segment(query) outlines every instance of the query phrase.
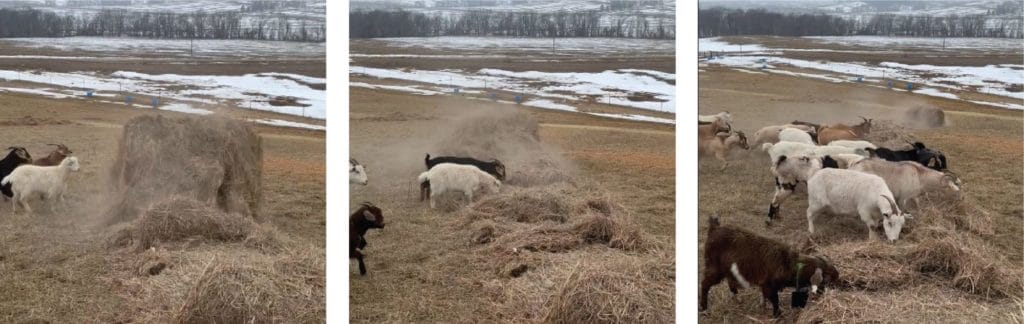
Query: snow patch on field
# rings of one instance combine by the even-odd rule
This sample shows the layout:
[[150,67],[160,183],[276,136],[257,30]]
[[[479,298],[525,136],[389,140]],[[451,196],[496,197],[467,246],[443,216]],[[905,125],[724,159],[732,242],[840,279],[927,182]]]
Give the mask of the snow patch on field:
[[251,121],[262,124],[273,126],[284,127],[299,128],[315,130],[326,131],[326,127],[324,126],[303,123],[288,121],[277,119],[249,119]]
[[202,109],[194,108],[187,104],[181,103],[175,103],[173,104],[165,105],[158,108],[158,109],[163,110],[173,111],[191,114],[206,115],[214,113],[208,110]]
[[567,111],[576,112],[577,110],[575,107],[557,103],[544,99],[536,99],[523,102],[523,105],[536,107],[541,108]]
[[194,40],[190,43],[189,39],[159,39],[116,37],[55,37],[53,38],[19,38],[0,40],[0,44],[7,43],[17,47],[40,48],[49,48],[65,51],[85,51],[109,54],[115,56],[147,55],[158,54],[162,56],[188,56],[211,57],[217,56],[240,57],[286,56],[291,57],[325,57],[326,53],[325,43],[274,41],[236,40]]
[[[136,93],[140,102],[146,98],[163,98],[178,101],[207,103],[230,102],[241,108],[248,108],[322,119],[326,119],[326,91],[314,89],[293,80],[316,81],[314,83],[324,83],[326,79],[291,74],[271,73],[249,74],[237,76],[160,74],[156,75],[126,71],[118,71],[108,75],[90,72],[61,73],[57,72],[0,70],[0,79],[17,80],[81,90],[90,89],[98,91]],[[277,106],[270,104],[270,100],[276,97],[294,97],[298,105],[307,105],[306,107],[294,106]]]
[[73,96],[65,94],[53,92],[48,89],[44,88],[40,89],[16,88],[4,87],[0,87],[0,92],[11,92],[28,94],[44,96],[50,98],[61,99],[73,97]]
[[942,92],[936,89],[932,88],[925,88],[914,91],[914,93],[922,94],[932,96],[953,99],[960,99],[957,95],[949,93]]
[[991,51],[998,50],[1021,50],[1021,44],[1019,39],[1005,38],[962,38],[912,37],[866,36],[809,36],[805,38],[823,43],[885,48],[897,47],[914,48],[943,49],[943,42],[947,50],[954,49],[987,50]]
[[[591,95],[601,102],[644,109],[674,111],[675,86],[659,79],[667,79],[668,73],[656,71],[634,70],[611,70],[595,73],[572,72],[564,73],[540,72],[535,71],[515,72],[496,69],[482,69],[474,73],[457,70],[434,71],[424,70],[397,70],[352,66],[349,72],[353,74],[360,74],[378,78],[386,78],[465,88],[488,89],[497,89],[528,94],[533,96],[579,100]],[[632,101],[625,97],[644,93],[651,95],[657,101]],[[567,91],[574,95],[565,95]]]
[[439,95],[444,93],[440,92],[422,89],[410,86],[379,85],[371,84],[360,82],[350,82],[349,85],[352,86],[373,89],[379,89],[396,91],[407,92],[422,95]]
[[718,37],[712,37],[708,38],[698,38],[698,52],[714,51],[715,52],[728,52],[751,51],[760,51],[767,50],[767,48],[754,44],[732,44],[722,40]]
[[675,124],[675,120],[641,115],[629,114],[624,115],[622,114],[593,113],[592,113],[588,113],[590,114],[604,117],[633,120],[649,122],[669,124]]

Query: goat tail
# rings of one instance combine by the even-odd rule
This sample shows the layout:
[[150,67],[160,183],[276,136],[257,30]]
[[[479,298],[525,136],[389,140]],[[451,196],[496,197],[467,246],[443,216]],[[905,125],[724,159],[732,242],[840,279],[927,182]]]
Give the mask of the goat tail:
[[425,171],[427,172],[423,172],[418,176],[418,180],[421,185],[422,185],[426,182],[429,181],[429,171]]
[[12,179],[12,175],[8,174],[10,175],[5,176],[0,183],[0,185],[6,185],[10,184]]

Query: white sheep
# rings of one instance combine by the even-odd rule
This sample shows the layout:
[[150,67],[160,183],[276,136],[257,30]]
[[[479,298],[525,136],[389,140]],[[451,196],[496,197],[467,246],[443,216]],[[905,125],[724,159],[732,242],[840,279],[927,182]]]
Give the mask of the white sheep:
[[[15,213],[19,202],[30,214],[34,212],[26,201],[35,194],[41,194],[44,199],[58,198],[63,203],[67,176],[69,172],[78,171],[80,167],[77,157],[66,157],[58,166],[47,166],[25,165],[20,166],[0,181],[4,185],[11,184],[13,195],[12,204]],[[50,203],[50,209],[54,212],[54,204]]]
[[418,177],[418,181],[422,185],[429,180],[430,186],[430,208],[436,208],[436,201],[435,197],[449,191],[455,190],[463,192],[469,201],[472,202],[474,191],[481,189],[485,190],[490,193],[496,193],[500,189],[501,181],[487,173],[474,166],[450,163],[441,163],[427,171],[422,173]]
[[854,148],[865,149],[869,148],[873,149],[877,149],[877,146],[870,142],[862,140],[835,140],[828,143],[827,145],[832,146],[840,146]]
[[824,212],[828,212],[838,215],[849,215],[858,214],[868,228],[870,241],[878,238],[875,230],[880,223],[886,237],[890,242],[897,240],[903,225],[906,219],[912,219],[911,214],[902,212],[894,201],[893,195],[883,179],[875,175],[853,170],[833,169],[822,169],[814,174],[808,181],[808,207],[807,211],[808,231],[814,234],[814,222],[816,217]]
[[368,177],[365,170],[364,166],[360,164],[354,159],[350,159],[350,177],[350,184],[356,184],[367,185],[368,181]]
[[802,143],[810,145],[816,145],[816,143],[808,132],[798,129],[788,127],[781,130],[779,134],[779,142],[793,142]]
[[714,115],[698,115],[698,121],[702,123],[710,123],[716,120],[721,120],[729,124],[733,124],[733,119],[731,115],[728,111],[724,111]]
[[892,192],[896,200],[903,209],[908,208],[908,204],[912,201],[916,202],[917,198],[925,192],[947,188],[956,193],[960,193],[961,181],[956,175],[933,170],[913,161],[894,162],[876,158],[871,158],[860,161],[851,165],[849,169],[873,174],[882,178]]

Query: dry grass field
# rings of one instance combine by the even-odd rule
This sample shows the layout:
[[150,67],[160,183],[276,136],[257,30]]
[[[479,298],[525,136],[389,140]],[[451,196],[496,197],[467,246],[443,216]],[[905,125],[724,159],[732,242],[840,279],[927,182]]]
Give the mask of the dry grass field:
[[[0,322],[194,322],[283,321],[315,322],[324,321],[325,243],[325,140],[322,132],[251,125],[262,139],[262,203],[255,228],[249,219],[208,211],[202,207],[186,204],[164,205],[146,215],[168,219],[222,215],[232,223],[211,217],[213,224],[235,224],[247,238],[223,240],[203,234],[209,227],[180,232],[159,229],[151,235],[185,234],[183,238],[156,240],[154,249],[142,250],[116,242],[133,223],[110,224],[107,208],[111,192],[109,184],[124,126],[130,119],[144,115],[161,115],[172,119],[186,116],[181,113],[134,108],[82,99],[52,99],[5,92],[0,98],[0,142],[5,146],[25,146],[35,158],[44,156],[52,150],[46,143],[64,142],[81,161],[81,171],[71,174],[67,203],[52,214],[38,199],[31,202],[36,210],[34,217],[22,212],[12,213],[10,202],[0,202],[0,288]],[[234,109],[224,108],[216,111],[231,115]]]
[[[790,289],[781,295],[784,322],[981,322],[1004,323],[1024,321],[1024,211],[1022,207],[1024,176],[1024,112],[991,108],[960,101],[891,91],[852,83],[833,83],[769,74],[753,74],[712,66],[699,74],[699,111],[705,115],[728,109],[734,116],[733,128],[751,134],[762,126],[788,123],[794,119],[825,123],[856,123],[859,115],[877,120],[870,139],[889,145],[900,145],[900,138],[915,138],[947,154],[949,166],[963,181],[963,201],[953,201],[942,195],[929,196],[922,208],[910,210],[915,219],[908,221],[898,243],[867,242],[863,224],[854,217],[820,217],[817,226],[818,232],[810,236],[806,229],[806,187],[802,185],[781,207],[781,220],[770,227],[764,226],[774,186],[767,155],[759,151],[733,151],[731,165],[723,171],[714,157],[699,160],[699,218],[700,266],[703,270],[703,248],[709,216],[718,215],[723,224],[740,227],[801,248],[810,246],[815,253],[827,255],[835,262],[844,283],[800,311],[788,309]],[[724,282],[711,290],[708,311],[700,320],[713,323],[772,322],[770,307],[762,307],[760,291],[755,288],[741,291],[738,302],[733,301]],[[906,122],[905,110],[920,106],[943,108],[948,123],[944,128],[920,129],[899,126]]]
[[[352,87],[350,91],[351,155],[368,168],[368,186],[351,185],[350,205],[370,201],[384,209],[387,228],[368,232],[366,253],[367,276],[359,276],[353,262],[350,268],[350,320],[355,323],[398,322],[472,323],[487,322],[670,322],[674,317],[674,130],[672,126],[590,116],[577,113],[546,110],[454,96],[420,96]],[[492,154],[506,163],[508,176],[499,194],[480,197],[473,203],[431,210],[426,202],[418,202],[419,192],[416,176],[425,169],[423,156],[461,153],[481,156]]]

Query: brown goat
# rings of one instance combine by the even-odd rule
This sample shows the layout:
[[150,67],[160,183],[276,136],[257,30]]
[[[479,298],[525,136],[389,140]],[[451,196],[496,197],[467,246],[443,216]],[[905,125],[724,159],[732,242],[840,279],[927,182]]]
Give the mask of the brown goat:
[[839,273],[827,258],[802,254],[782,243],[738,228],[721,226],[717,217],[711,217],[704,249],[705,266],[700,290],[699,307],[700,311],[707,310],[707,296],[711,287],[726,279],[731,293],[736,296],[739,287],[760,286],[764,298],[772,302],[774,318],[781,315],[778,293],[786,287],[793,287],[797,289],[793,296],[792,307],[804,307],[806,302],[806,290],[815,293],[824,292],[824,285],[831,285],[839,282]]
[[34,160],[32,164],[40,166],[55,166],[60,164],[66,157],[74,153],[63,144],[46,144],[52,146],[56,146],[55,150],[45,157]]
[[726,158],[733,147],[739,147],[745,150],[749,150],[749,146],[745,134],[741,131],[738,131],[730,133],[724,132],[719,133],[714,136],[708,138],[700,137],[698,144],[698,155],[714,154],[716,158],[722,162],[723,169],[727,166],[728,162]]
[[722,132],[727,133],[731,131],[731,125],[724,121],[719,119],[708,124],[698,125],[698,138],[710,138],[715,136]]
[[369,229],[375,228],[384,229],[384,218],[381,209],[368,202],[364,202],[355,212],[350,215],[350,258],[357,258],[360,275],[365,275],[367,271],[364,262],[364,255],[361,251],[368,245],[364,237],[366,233]]
[[818,145],[826,145],[835,140],[858,140],[863,138],[870,133],[870,129],[872,124],[872,120],[864,117],[859,117],[863,120],[859,125],[850,126],[843,124],[827,125],[819,127],[818,136]]

